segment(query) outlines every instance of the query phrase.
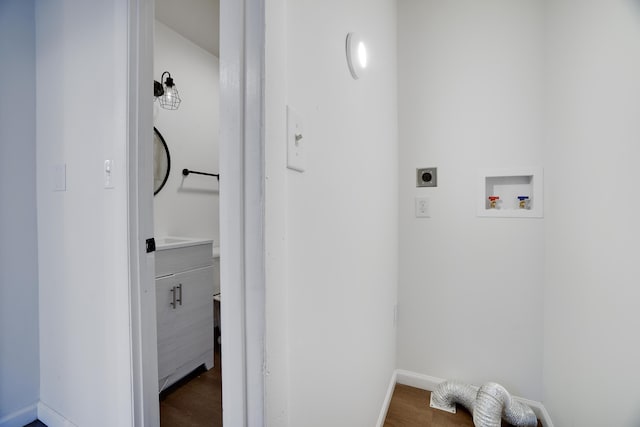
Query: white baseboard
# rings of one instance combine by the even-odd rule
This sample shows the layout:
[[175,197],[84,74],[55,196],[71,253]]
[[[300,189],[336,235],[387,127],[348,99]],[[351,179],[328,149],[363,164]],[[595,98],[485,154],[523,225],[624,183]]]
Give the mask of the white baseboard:
[[33,404],[0,418],[0,427],[21,427],[34,421],[37,417],[37,403],[33,403]]
[[[445,379],[430,376],[409,371],[399,369],[395,371],[396,383],[406,385],[428,391],[433,391],[439,383],[445,381]],[[534,412],[544,427],[554,427],[549,415],[544,405],[540,402],[514,396],[513,397],[514,399],[531,407]]]
[[38,419],[40,420],[49,427],[77,427],[77,426],[57,412],[44,403],[40,401],[37,406],[37,411]]
[[379,427],[383,427],[386,417],[391,401],[396,382],[397,382],[397,373],[395,370],[392,375],[382,407],[379,416],[376,426]]
[[530,400],[525,398],[514,396],[513,398],[518,401],[529,406],[534,412],[539,420],[540,420],[544,427],[554,427],[549,415],[546,409],[542,403],[537,401]]
[[406,385],[428,391],[433,391],[439,383],[440,383],[446,380],[439,378],[417,373],[409,371],[399,369],[396,370],[397,378],[397,382],[400,384]]

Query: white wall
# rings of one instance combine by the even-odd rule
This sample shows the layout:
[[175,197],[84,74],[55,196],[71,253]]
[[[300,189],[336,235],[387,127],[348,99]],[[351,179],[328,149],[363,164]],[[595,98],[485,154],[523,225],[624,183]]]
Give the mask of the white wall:
[[35,16],[33,1],[10,0],[0,2],[0,56],[3,60],[0,69],[0,81],[4,82],[4,88],[0,97],[0,206],[0,333],[0,427],[21,426],[33,420],[39,393],[38,322],[37,233],[36,229],[35,112]]
[[[37,414],[48,426],[126,426],[131,424],[131,356],[129,326],[129,310],[126,167],[127,129],[127,1],[56,0],[36,2],[37,160],[38,240],[40,300],[40,403]],[[113,159],[113,189],[103,189],[103,165],[105,159]],[[57,182],[55,170],[66,164],[66,191],[54,191]]]
[[[544,246],[543,219],[476,218],[476,176],[478,168],[500,168],[544,166],[542,147],[542,127],[543,3],[535,0],[516,1],[494,0],[479,2],[472,0],[398,0],[398,73],[400,176],[400,282],[399,286],[398,367],[419,373],[478,384],[491,381],[502,383],[514,394],[537,400],[542,398],[542,306]],[[415,188],[416,167],[438,167],[438,188]],[[414,197],[431,197],[431,218],[414,218]]]
[[608,0],[585,2],[566,0],[548,1],[549,78],[548,83],[549,138],[546,148],[547,166],[546,265],[545,312],[544,402],[557,426],[640,426],[640,396],[636,388],[640,380],[640,342],[637,338],[640,325],[637,303],[640,298],[638,283],[640,272],[638,243],[640,239],[637,161],[640,153],[640,4],[633,0]]
[[155,0],[155,11],[156,19],[206,50],[215,56],[219,58],[219,36],[220,0],[181,0],[179,3],[172,0]]
[[[267,369],[271,373],[273,344],[287,347],[274,350],[288,360],[288,368],[275,360],[276,375],[282,374],[289,384],[267,379],[268,415],[273,425],[310,426],[374,426],[395,365],[393,310],[396,299],[397,260],[397,169],[396,82],[396,3],[390,0],[354,1],[274,3],[267,6],[267,58],[266,185],[267,291]],[[284,130],[286,126],[284,114],[286,103],[298,111],[305,120],[307,168],[304,174],[285,170],[286,163]],[[370,71],[363,79],[355,81],[350,77],[345,58],[345,39],[348,31],[357,31],[366,39],[370,50]],[[274,325],[285,325],[286,337],[275,331]]]
[[169,178],[165,186],[154,198],[155,235],[160,236],[166,235],[209,238],[214,239],[214,246],[219,246],[219,208],[218,181],[213,177],[194,175],[182,177],[182,169],[186,168],[211,173],[218,173],[219,90],[219,62],[217,58],[156,20],[155,25],[154,78],[159,81],[163,71],[170,71],[182,100],[178,110],[164,110],[155,103],[155,126],[163,136],[168,145],[171,157],[171,169]]

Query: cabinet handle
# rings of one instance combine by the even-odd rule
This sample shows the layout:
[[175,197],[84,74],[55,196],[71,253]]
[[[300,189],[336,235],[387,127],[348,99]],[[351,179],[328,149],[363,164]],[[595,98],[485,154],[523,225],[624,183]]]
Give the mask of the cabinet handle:
[[182,306],[182,284],[179,284],[177,287],[179,291],[179,299],[178,297],[177,302],[179,302],[180,306]]
[[171,288],[170,291],[172,295],[172,302],[170,302],[170,306],[174,309],[176,308],[176,288],[175,286]]

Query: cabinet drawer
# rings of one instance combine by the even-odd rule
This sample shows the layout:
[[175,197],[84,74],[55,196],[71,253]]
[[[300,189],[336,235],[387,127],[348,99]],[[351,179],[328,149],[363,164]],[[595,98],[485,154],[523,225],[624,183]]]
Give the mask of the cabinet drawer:
[[[192,270],[161,278],[156,280],[157,316],[158,346],[158,360],[159,378],[164,378],[186,363],[213,348],[213,292],[214,282],[212,265],[204,268]],[[176,291],[176,308],[172,307],[173,296],[172,289]],[[178,302],[181,295],[182,303]],[[181,293],[178,286],[182,287]]]
[[207,266],[212,265],[212,243],[175,248],[158,250],[155,256],[155,276],[159,277]]

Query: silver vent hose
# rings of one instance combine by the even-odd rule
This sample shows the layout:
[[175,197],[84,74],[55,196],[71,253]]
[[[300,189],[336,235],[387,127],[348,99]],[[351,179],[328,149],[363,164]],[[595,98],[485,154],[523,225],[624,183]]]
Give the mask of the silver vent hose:
[[478,427],[500,427],[502,418],[515,427],[537,427],[537,417],[530,407],[513,399],[507,390],[499,384],[490,382],[485,384],[479,389],[470,385],[452,381],[446,381],[439,384],[432,393],[432,403],[437,407],[445,408],[453,407],[455,403],[459,403],[472,413],[474,425]]
[[458,403],[465,407],[469,412],[473,414],[478,388],[470,385],[454,381],[446,381],[441,383],[440,383],[432,393],[432,402],[436,407],[443,408],[455,408],[455,404]]

